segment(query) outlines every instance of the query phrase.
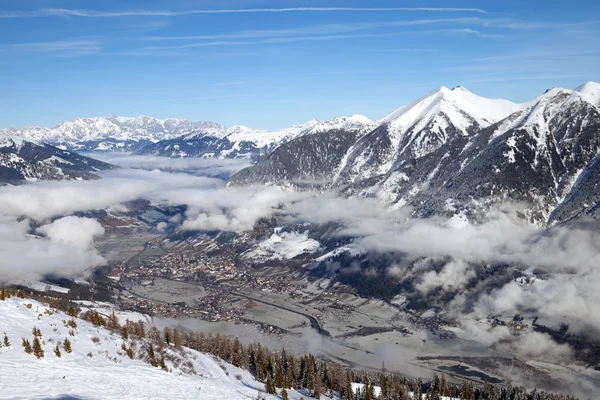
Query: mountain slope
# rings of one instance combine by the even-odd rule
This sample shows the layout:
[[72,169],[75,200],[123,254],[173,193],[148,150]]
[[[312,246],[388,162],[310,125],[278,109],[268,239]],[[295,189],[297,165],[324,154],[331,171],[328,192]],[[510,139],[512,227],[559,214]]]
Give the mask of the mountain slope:
[[[10,347],[0,346],[2,395],[6,398],[40,399],[55,398],[118,399],[149,399],[154,398],[219,400],[224,399],[238,400],[255,398],[257,391],[264,389],[264,384],[257,382],[246,372],[225,363],[220,363],[208,355],[186,348],[177,350],[171,346],[165,350],[165,363],[170,372],[153,367],[136,356],[146,354],[149,340],[138,340],[136,346],[133,339],[124,340],[120,334],[113,334],[108,330],[79,319],[75,320],[77,327],[73,329],[67,324],[71,317],[34,300],[12,297],[0,302],[0,312],[2,328],[11,343]],[[23,350],[21,342],[23,337],[33,343],[32,331],[35,326],[42,332],[41,347],[45,354],[40,360]],[[123,343],[136,349],[131,360],[121,347]],[[71,341],[72,353],[66,353],[63,345],[66,338]],[[57,356],[53,351],[60,342],[61,357]],[[300,395],[290,390],[291,398],[298,399]],[[278,399],[278,396],[263,395],[267,399]],[[71,329],[75,335],[68,334]]]
[[339,184],[354,182],[375,177],[388,173],[405,160],[421,158],[435,151],[450,141],[471,136],[480,130],[506,117],[523,107],[505,100],[486,99],[475,95],[460,86],[451,90],[445,87],[439,87],[423,97],[401,107],[377,123],[375,128],[361,139],[353,146],[341,167],[336,180]]
[[[397,110],[372,126],[372,131],[359,136],[342,156],[320,151],[318,142],[308,148],[297,139],[290,141],[252,167],[232,177],[231,184],[269,183],[302,178],[332,177],[331,187],[339,187],[349,195],[374,196],[397,206],[410,205],[418,215],[424,216],[467,209],[487,209],[496,203],[508,201],[523,203],[524,215],[532,222],[540,224],[565,222],[576,217],[598,215],[600,199],[597,156],[600,152],[600,84],[589,82],[576,89],[552,89],[527,104],[514,104],[507,101],[480,98],[460,86],[451,90],[441,87]],[[334,160],[329,163],[316,163],[320,158]],[[327,137],[321,137],[323,148],[327,147]],[[325,169],[317,171],[310,169],[313,164]]]
[[[443,199],[452,198],[466,204],[475,198],[496,202],[507,199],[526,202],[532,221],[554,222],[558,216],[548,219],[573,189],[595,204],[600,198],[588,190],[580,190],[578,179],[592,161],[600,151],[600,109],[590,101],[593,97],[577,90],[553,89],[536,99],[529,108],[480,133],[478,140],[482,149],[467,165],[441,186],[436,195],[426,202],[422,209],[441,209]],[[571,196],[568,201],[573,201]]]
[[230,181],[231,185],[249,184],[258,182],[267,183],[272,183],[296,181],[305,181],[310,184],[329,184],[333,177],[333,173],[350,147],[356,140],[358,133],[344,130],[333,130],[299,137],[278,147],[272,152],[259,161],[256,166],[245,168],[234,175]]
[[112,165],[57,148],[46,144],[42,145],[17,138],[0,135],[0,182],[15,182],[27,179],[51,180],[98,179],[97,171],[115,168]]

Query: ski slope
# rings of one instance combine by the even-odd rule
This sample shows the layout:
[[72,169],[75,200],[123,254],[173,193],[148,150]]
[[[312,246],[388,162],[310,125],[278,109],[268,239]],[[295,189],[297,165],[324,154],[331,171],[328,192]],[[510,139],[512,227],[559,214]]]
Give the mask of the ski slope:
[[[255,381],[249,373],[214,359],[210,356],[185,348],[182,355],[173,349],[167,350],[169,354],[182,357],[193,364],[195,375],[184,372],[167,360],[166,365],[173,372],[166,372],[136,359],[130,360],[121,349],[122,339],[120,335],[113,335],[106,329],[94,327],[91,323],[78,319],[75,336],[69,336],[69,328],[63,323],[71,318],[62,312],[57,312],[36,301],[12,297],[0,303],[0,342],[5,331],[11,343],[11,347],[0,346],[0,399],[47,399],[66,398],[89,399],[178,399],[229,400],[256,399],[258,390],[264,390],[264,384]],[[46,355],[40,360],[22,350],[21,339],[26,337],[33,344],[32,331],[35,325],[42,333],[42,347]],[[62,354],[60,358],[54,354],[57,341],[71,340],[73,352],[69,354],[61,348]],[[298,399],[304,395],[289,389],[290,399]],[[271,400],[280,398],[262,393],[261,396]]]

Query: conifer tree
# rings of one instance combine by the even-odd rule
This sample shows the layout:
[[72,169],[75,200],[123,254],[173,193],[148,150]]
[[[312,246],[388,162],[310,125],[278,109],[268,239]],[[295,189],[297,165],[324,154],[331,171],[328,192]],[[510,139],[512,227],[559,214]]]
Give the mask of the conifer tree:
[[71,353],[72,351],[71,343],[69,339],[67,338],[66,338],[63,344],[63,347],[66,353]]
[[149,333],[149,337],[152,341],[158,345],[161,343],[159,343],[161,340],[161,336],[160,332],[156,326],[152,326]]
[[161,354],[160,364],[160,368],[165,371],[168,372],[168,369],[166,365],[165,360],[164,354],[165,353]]
[[4,347],[10,347],[11,345],[11,344],[8,337],[6,333],[4,333],[3,343]]
[[418,379],[416,383],[415,387],[413,391],[413,397],[418,399],[422,398],[423,390],[423,383],[421,379]]
[[185,338],[184,334],[177,329],[173,329],[173,343],[176,349],[180,349],[184,346]]
[[78,314],[75,308],[71,302],[67,310],[67,314],[72,317],[77,317],[77,313]]
[[23,338],[22,341],[22,345],[24,349],[24,351],[28,354],[32,354],[33,350],[32,351],[32,347],[28,339]]
[[282,366],[280,361],[275,367],[275,386],[278,387],[284,387],[284,379]]
[[111,331],[115,331],[119,329],[120,329],[120,323],[119,319],[116,315],[114,310],[113,309],[108,319],[107,326]]
[[60,358],[62,354],[61,355],[60,347],[60,343],[57,343],[57,344],[54,350],[55,355]]
[[241,352],[241,345],[239,339],[236,337],[233,342],[231,360],[232,364],[237,367],[242,367]]
[[39,359],[43,358],[44,356],[44,352],[41,346],[41,344],[38,337],[36,336],[34,337],[33,346],[33,354]]
[[135,358],[134,357],[134,350],[133,346],[131,346],[126,350],[127,356],[131,359]]
[[281,400],[289,400],[289,397],[286,388],[282,388],[280,394]]
[[146,336],[146,330],[144,321],[141,321],[141,320],[133,324],[135,324],[135,335],[139,338],[145,338]]
[[446,376],[442,374],[441,380],[440,383],[440,394],[443,396],[447,396],[448,394],[448,386],[447,381],[445,377]]
[[154,367],[158,367],[158,362],[157,362],[154,350],[153,344],[151,342],[148,351],[148,356],[150,360],[150,364]]
[[344,396],[345,394],[344,399],[347,400],[353,400],[352,380],[350,373],[350,371],[346,371],[346,386]]
[[163,335],[165,343],[168,345],[170,345],[172,341],[172,335],[173,337],[172,330],[168,327],[166,326],[163,331]]
[[321,380],[317,372],[315,375],[315,380],[313,393],[313,397],[318,400],[321,398],[321,391],[322,387]]
[[267,378],[265,386],[265,391],[269,394],[276,394],[276,390],[275,386],[271,377],[271,375],[268,375]]
[[367,400],[375,400],[374,387],[368,378],[367,378],[363,388],[364,392],[364,399]]
[[316,387],[316,380],[317,380],[314,361],[309,355],[306,362],[306,373],[304,381],[304,387],[309,391],[309,395],[314,395]]

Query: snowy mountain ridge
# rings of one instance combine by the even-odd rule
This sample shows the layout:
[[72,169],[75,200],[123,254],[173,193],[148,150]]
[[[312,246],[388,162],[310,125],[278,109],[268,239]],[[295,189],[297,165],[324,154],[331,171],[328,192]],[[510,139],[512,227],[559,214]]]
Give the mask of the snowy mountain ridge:
[[508,201],[529,204],[525,213],[532,222],[543,224],[559,223],[583,216],[600,217],[600,197],[594,188],[600,185],[600,163],[596,160],[600,151],[600,83],[588,82],[574,89],[553,88],[529,102],[517,104],[505,100],[481,98],[461,87],[453,88],[439,87],[426,95],[397,109],[352,140],[334,133],[311,137],[312,143],[297,138],[280,146],[254,166],[241,171],[231,178],[230,185],[321,180],[327,187],[343,189],[346,194],[375,197],[396,206],[410,205],[418,216],[447,212],[447,202],[458,205],[457,210]]
[[409,103],[399,108],[381,120],[377,124],[389,124],[397,130],[408,130],[416,123],[426,124],[434,115],[441,112],[446,113],[452,123],[459,127],[464,134],[470,125],[468,118],[473,120],[483,127],[488,126],[527,106],[523,104],[518,104],[502,99],[490,99],[478,96],[461,86],[450,89],[444,86],[440,86],[425,96]]
[[173,139],[164,140],[146,146],[139,150],[137,154],[149,154],[170,157],[234,158],[245,157],[256,159],[261,156],[271,153],[277,147],[292,140],[305,136],[333,130],[341,130],[351,133],[366,133],[372,123],[368,118],[360,115],[354,115],[350,117],[339,117],[324,121],[314,120],[287,128],[276,130],[260,130],[237,125],[227,129],[220,134],[194,133]]
[[207,121],[193,122],[186,120],[172,118],[162,120],[146,116],[130,117],[109,116],[105,117],[79,118],[72,121],[64,121],[52,128],[34,127],[0,129],[0,133],[22,137],[28,140],[48,143],[71,142],[83,142],[109,138],[120,140],[143,140],[156,141],[166,138],[175,137],[191,132],[202,131],[208,133],[221,132],[225,127],[214,122]]

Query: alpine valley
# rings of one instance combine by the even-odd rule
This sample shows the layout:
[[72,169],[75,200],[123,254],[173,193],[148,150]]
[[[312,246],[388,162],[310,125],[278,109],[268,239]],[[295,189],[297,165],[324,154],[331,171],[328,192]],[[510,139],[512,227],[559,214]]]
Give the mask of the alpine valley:
[[[13,343],[26,335],[35,323],[43,328],[42,348],[49,353],[72,331],[73,353],[45,361],[54,367],[39,373],[45,388],[61,374],[68,392],[78,393],[86,368],[101,368],[102,374],[118,376],[105,397],[120,396],[122,387],[140,379],[144,370],[154,381],[141,392],[190,397],[202,386],[201,398],[250,398],[265,385],[269,396],[287,387],[291,399],[319,397],[321,388],[336,399],[352,399],[357,387],[363,400],[373,394],[389,391],[440,393],[447,398],[559,398],[541,391],[561,392],[587,399],[600,392],[600,316],[595,307],[600,301],[600,274],[595,261],[600,251],[600,84],[588,82],[574,89],[551,88],[525,104],[481,97],[462,87],[439,87],[375,122],[361,115],[312,121],[275,131],[174,119],[107,117],[77,119],[49,128],[0,129],[0,233],[2,258],[18,267],[3,267],[7,294],[0,311],[21,322],[5,329]],[[0,358],[8,357],[7,379],[29,355],[17,353],[14,344],[0,349]],[[135,333],[131,318],[162,327]],[[79,315],[77,332],[69,328],[70,314]],[[185,343],[171,342],[175,326]]]

